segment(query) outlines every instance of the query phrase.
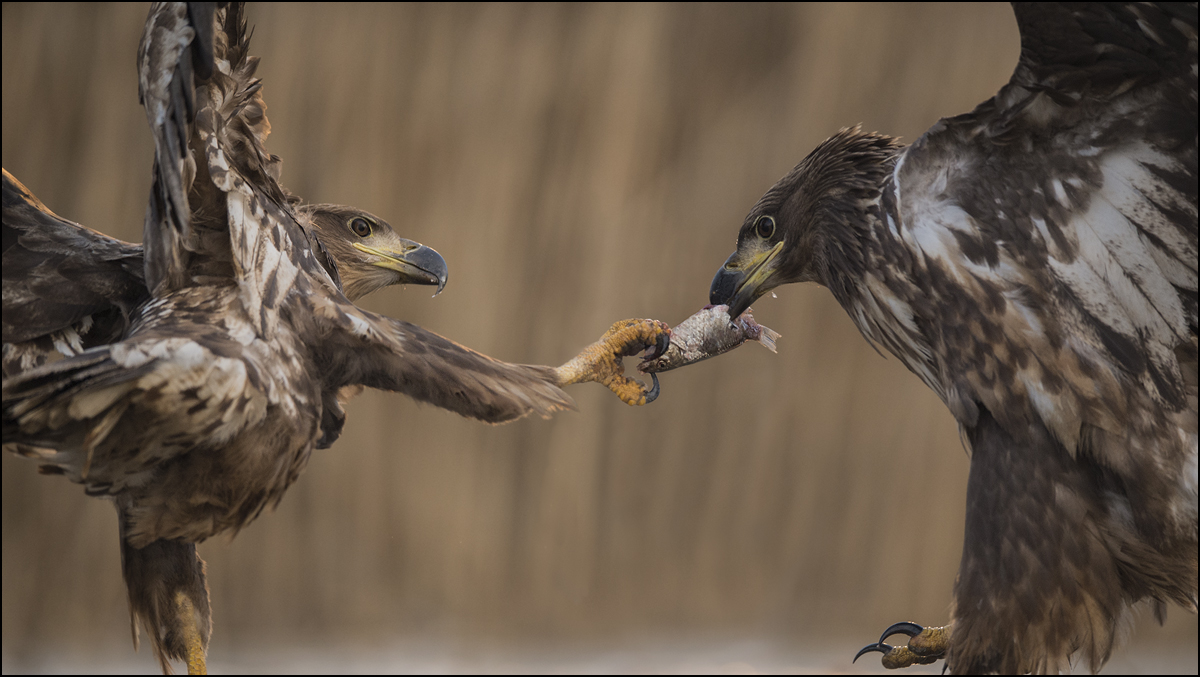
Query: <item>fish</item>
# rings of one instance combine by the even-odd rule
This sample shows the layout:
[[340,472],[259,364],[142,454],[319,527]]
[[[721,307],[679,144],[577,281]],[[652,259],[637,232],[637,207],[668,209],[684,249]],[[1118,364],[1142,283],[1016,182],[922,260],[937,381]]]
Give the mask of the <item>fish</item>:
[[651,374],[659,373],[685,366],[728,352],[748,341],[758,342],[772,352],[777,352],[776,341],[782,336],[773,330],[757,323],[748,309],[736,319],[729,318],[727,305],[707,306],[683,321],[670,330],[670,342],[666,351],[650,359],[646,359],[637,366],[638,371]]

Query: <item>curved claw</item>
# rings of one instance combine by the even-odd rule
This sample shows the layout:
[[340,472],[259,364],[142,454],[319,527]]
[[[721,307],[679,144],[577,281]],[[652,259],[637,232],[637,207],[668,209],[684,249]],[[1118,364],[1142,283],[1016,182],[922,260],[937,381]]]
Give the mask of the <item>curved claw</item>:
[[894,647],[882,642],[871,644],[864,647],[857,653],[852,661],[854,663],[862,656],[867,653],[873,652],[877,652],[885,654],[889,653]]
[[913,622],[897,622],[887,628],[881,636],[878,643],[882,644],[887,639],[896,634],[902,634],[912,638],[924,631],[925,627]]
[[[890,669],[905,668],[915,664],[928,665],[946,657],[949,647],[950,636],[949,631],[951,626],[927,628],[912,622],[900,622],[887,627],[877,643],[866,646],[855,655],[855,661],[864,654],[871,652],[879,652],[884,654],[881,660],[883,667]],[[910,639],[906,646],[892,646],[885,643],[888,638],[897,634],[907,635]]]
[[[668,332],[662,334],[657,338],[654,351],[652,355],[649,359],[654,359],[666,353],[670,345],[670,334]],[[656,387],[657,389],[657,379],[655,379]]]
[[608,387],[624,402],[632,406],[639,406],[655,400],[659,396],[660,389],[657,377],[653,377],[653,387],[647,390],[642,383],[625,376],[621,359],[645,351],[660,355],[670,347],[669,326],[660,321],[632,319],[617,322],[595,343],[583,350],[580,354],[555,370],[558,385],[563,386],[586,381],[596,381]]
[[660,389],[659,382],[655,373],[650,374],[653,382],[653,386],[650,390],[645,392],[645,403],[648,404],[654,401],[658,397]]
[[658,379],[652,373],[653,386],[648,391],[643,384],[637,380],[619,374],[605,382],[606,386],[616,394],[624,402],[632,406],[642,406],[653,401],[658,397],[660,389]]

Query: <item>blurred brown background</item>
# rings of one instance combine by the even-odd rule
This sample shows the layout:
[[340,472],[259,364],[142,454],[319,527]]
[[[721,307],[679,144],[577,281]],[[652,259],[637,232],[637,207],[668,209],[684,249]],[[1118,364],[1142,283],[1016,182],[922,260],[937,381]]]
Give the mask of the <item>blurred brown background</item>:
[[[643,637],[757,637],[794,647],[861,646],[893,620],[944,621],[959,557],[968,462],[949,412],[900,362],[876,355],[822,288],[792,286],[757,304],[756,318],[783,333],[778,356],[753,346],[662,378],[663,396],[650,407],[630,409],[597,385],[573,387],[580,411],[490,428],[391,394],[369,392],[351,404],[346,432],[333,449],[319,453],[280,506],[237,536],[204,543],[216,619],[212,655],[273,645],[384,647],[411,637],[448,638],[463,643],[624,641]],[[504,360],[558,364],[623,317],[655,317],[675,324],[706,303],[710,278],[730,252],[745,212],[765,190],[826,136],[852,123],[913,140],[939,117],[969,110],[1005,83],[1019,54],[1015,21],[1006,5],[580,5],[292,6],[262,4],[249,9],[273,131],[268,148],[284,158],[284,184],[310,201],[350,203],[383,216],[403,235],[438,249],[450,264],[450,285],[436,300],[423,288],[384,290],[362,305],[419,324]],[[55,212],[115,236],[139,242],[153,150],[136,90],[135,56],[145,5],[3,5],[3,163]],[[39,477],[31,463],[3,457],[3,647],[6,669],[37,669],[45,652],[131,656],[113,509],[60,479]],[[1162,630],[1144,616],[1130,650],[1183,650],[1195,667],[1197,619],[1176,607]],[[848,654],[820,667],[850,669]],[[138,669],[156,669],[145,648]]]

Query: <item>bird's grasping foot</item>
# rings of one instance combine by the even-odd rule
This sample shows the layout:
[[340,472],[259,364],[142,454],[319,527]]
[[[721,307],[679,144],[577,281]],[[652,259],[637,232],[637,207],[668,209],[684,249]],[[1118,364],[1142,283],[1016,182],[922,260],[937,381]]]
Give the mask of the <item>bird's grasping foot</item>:
[[[890,669],[904,668],[916,664],[924,665],[933,663],[945,657],[950,646],[952,625],[926,628],[912,622],[901,622],[892,625],[884,631],[878,642],[866,646],[857,653],[853,662],[866,653],[879,652],[884,654],[881,660],[883,667]],[[894,646],[884,643],[887,639],[896,634],[902,634],[911,637],[905,646]]]
[[639,406],[654,401],[659,393],[659,384],[656,376],[652,374],[653,387],[648,390],[639,382],[624,376],[623,357],[631,356],[648,349],[647,360],[664,353],[669,346],[670,328],[665,322],[648,319],[630,319],[616,322],[597,342],[587,347],[571,360],[556,369],[560,386],[589,381],[596,381],[608,387],[624,402],[632,406]]

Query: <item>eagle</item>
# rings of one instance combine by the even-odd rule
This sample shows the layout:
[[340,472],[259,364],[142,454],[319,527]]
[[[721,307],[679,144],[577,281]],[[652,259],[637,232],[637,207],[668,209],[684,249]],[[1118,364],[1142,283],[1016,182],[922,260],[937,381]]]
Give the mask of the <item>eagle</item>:
[[[3,373],[6,378],[29,370],[59,357],[75,355],[87,349],[119,340],[127,334],[134,310],[151,297],[144,281],[143,246],[118,240],[65,219],[52,212],[7,170],[3,170]],[[310,243],[331,278],[337,281],[351,302],[378,289],[397,284],[436,285],[438,294],[446,286],[448,275],[445,261],[435,250],[397,235],[389,223],[370,213],[348,206],[328,204],[295,204],[296,215],[309,223]],[[318,449],[329,448],[339,436],[345,421],[343,403],[356,390],[348,387],[344,392],[326,393]],[[14,448],[14,452],[37,458],[35,450]],[[43,471],[54,475],[57,467],[47,465]]]
[[269,128],[241,4],[154,3],[138,49],[139,92],[155,141],[153,180],[141,247],[117,241],[56,217],[11,176],[4,176],[4,364],[2,427],[4,447],[36,456],[43,472],[63,475],[117,507],[123,575],[127,586],[135,646],[140,622],[165,673],[173,660],[185,661],[190,672],[203,672],[212,623],[204,565],[195,544],[219,533],[235,533],[280,499],[306,466],[312,451],[335,440],[345,418],[337,393],[363,386],[393,391],[491,424],[573,408],[564,385],[598,380],[634,406],[653,400],[658,392],[623,376],[621,357],[667,349],[667,325],[651,320],[620,320],[594,344],[560,367],[513,364],[490,358],[415,325],[361,310],[351,299],[400,280],[444,286],[445,262],[431,249],[400,239],[382,219],[349,207],[303,204],[279,184],[280,160],[264,150]]
[[[1152,605],[1161,623],[1168,601],[1197,611],[1197,13],[1196,4],[1013,4],[1022,42],[1019,62],[1007,86],[969,113],[940,120],[908,147],[885,135],[845,128],[821,144],[763,195],[739,227],[736,250],[718,270],[709,289],[711,304],[727,303],[734,318],[762,295],[784,284],[814,282],[828,288],[869,343],[891,353],[938,395],[956,418],[970,458],[964,542],[948,626],[897,623],[859,653],[882,652],[885,668],[945,660],[950,672],[1058,672],[1079,655],[1097,671],[1110,656],[1122,622],[1139,601]],[[884,644],[895,633],[910,637],[903,647]]]
[[[123,242],[56,215],[7,170],[3,170],[3,302],[4,376],[10,376],[40,366],[56,356],[70,356],[95,346],[115,342],[127,334],[133,310],[151,297],[144,278],[144,254],[142,244]],[[398,236],[390,223],[368,212],[344,205],[295,203],[296,216],[306,222],[311,245],[325,269],[351,302],[384,287],[394,285],[436,285],[439,294],[448,281],[446,261],[432,248]]]

